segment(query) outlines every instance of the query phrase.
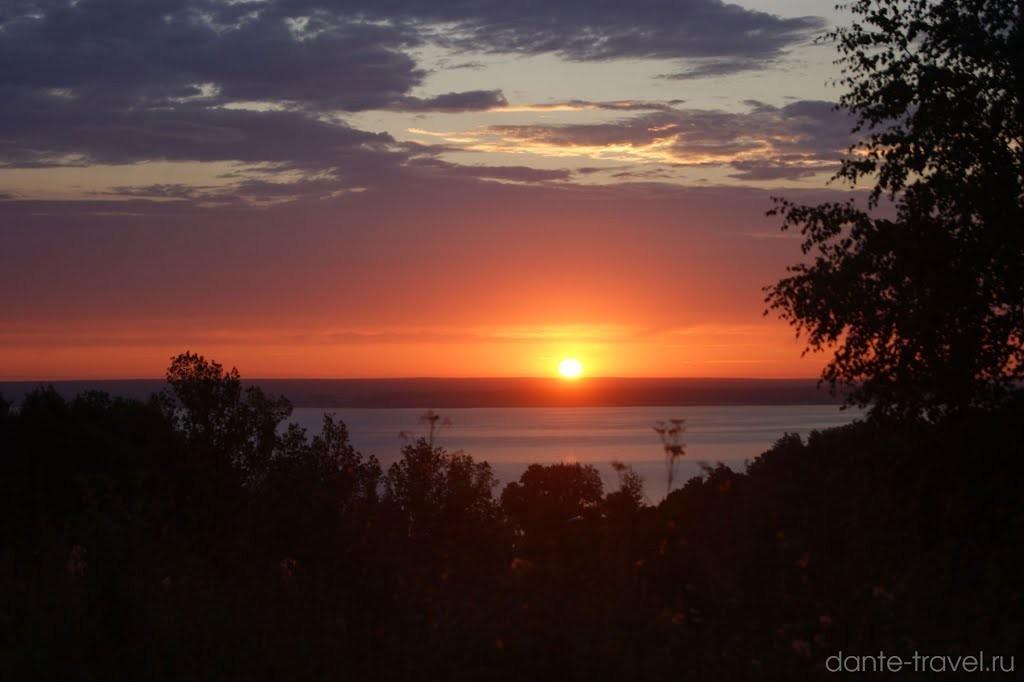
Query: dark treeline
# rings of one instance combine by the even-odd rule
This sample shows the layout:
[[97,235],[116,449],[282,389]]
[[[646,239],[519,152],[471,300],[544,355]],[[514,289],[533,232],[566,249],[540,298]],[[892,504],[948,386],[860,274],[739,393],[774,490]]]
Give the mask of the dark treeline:
[[388,470],[351,448],[344,425],[325,417],[322,433],[311,437],[297,427],[282,428],[291,407],[197,355],[177,357],[168,374],[168,390],[144,403],[87,392],[70,401],[45,388],[0,411],[0,540],[0,678],[13,680],[458,679],[793,679],[821,674],[826,657],[837,652],[1016,653],[1021,645],[1024,506],[1019,490],[1024,431],[1019,409],[1011,407],[936,425],[865,422],[801,438],[787,435],[740,474],[720,466],[674,490],[657,508],[644,504],[641,482],[625,467],[620,490],[605,491],[594,468],[578,465],[534,466],[500,492],[488,465],[423,438],[409,443]]

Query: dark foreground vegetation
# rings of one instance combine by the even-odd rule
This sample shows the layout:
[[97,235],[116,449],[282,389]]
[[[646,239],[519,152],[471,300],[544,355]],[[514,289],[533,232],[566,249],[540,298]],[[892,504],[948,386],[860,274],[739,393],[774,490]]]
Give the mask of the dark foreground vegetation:
[[51,390],[35,391],[16,409],[0,408],[0,542],[0,678],[14,680],[469,679],[681,680],[791,679],[822,674],[826,657],[837,652],[1017,653],[1021,645],[1024,512],[1020,490],[1024,427],[1018,407],[963,418],[943,425],[894,426],[876,420],[816,434],[806,442],[788,435],[739,474],[721,466],[683,485],[657,507],[645,506],[636,478],[623,469],[621,490],[604,492],[594,469],[579,465],[534,466],[499,495],[488,464],[419,439],[387,470],[351,448],[343,425],[326,418],[322,436],[280,427],[290,408],[196,355],[183,355],[170,367],[168,392],[143,403],[91,393],[67,402]]

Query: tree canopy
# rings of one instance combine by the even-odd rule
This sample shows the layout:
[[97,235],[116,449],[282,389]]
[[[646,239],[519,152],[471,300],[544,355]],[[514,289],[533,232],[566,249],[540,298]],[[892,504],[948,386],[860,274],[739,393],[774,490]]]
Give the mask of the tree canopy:
[[783,216],[783,229],[798,228],[803,236],[802,251],[814,259],[789,267],[789,275],[767,289],[766,304],[805,336],[808,351],[834,351],[821,377],[854,404],[871,407],[876,416],[939,419],[972,409],[994,407],[1018,396],[1024,371],[1024,124],[1021,97],[1024,87],[1024,35],[1021,30],[1022,5],[1018,0],[858,0],[848,6],[856,20],[827,36],[837,44],[845,92],[838,105],[853,114],[861,139],[849,149],[835,178],[854,186],[870,184],[867,200],[806,206],[779,199],[772,213]]

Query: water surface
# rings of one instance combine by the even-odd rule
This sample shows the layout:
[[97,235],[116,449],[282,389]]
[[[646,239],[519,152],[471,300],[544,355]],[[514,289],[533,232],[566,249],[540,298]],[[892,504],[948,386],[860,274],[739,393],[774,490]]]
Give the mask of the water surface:
[[[654,422],[676,418],[686,419],[686,454],[679,464],[679,481],[700,473],[700,464],[721,462],[738,469],[772,445],[785,433],[797,433],[805,437],[812,431],[848,423],[862,414],[854,410],[841,411],[834,405],[753,406],[606,407],[554,408],[454,408],[437,411],[452,424],[440,429],[435,441],[451,450],[460,449],[491,463],[502,484],[517,478],[528,464],[573,461],[595,464],[613,490],[615,477],[608,463],[615,459],[629,463],[646,478],[649,493],[654,500],[664,494],[665,480],[661,441],[653,429]],[[425,434],[425,427],[418,421],[425,410],[413,408],[386,409],[308,408],[296,408],[291,419],[313,432],[318,431],[325,411],[332,413],[348,426],[352,442],[363,453],[376,455],[385,467],[396,460],[405,441],[398,434],[403,431]]]

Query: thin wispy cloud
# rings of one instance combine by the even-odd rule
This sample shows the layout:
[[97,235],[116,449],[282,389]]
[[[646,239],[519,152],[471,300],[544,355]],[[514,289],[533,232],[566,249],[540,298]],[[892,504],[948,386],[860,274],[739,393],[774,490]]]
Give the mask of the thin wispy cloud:
[[600,160],[676,166],[724,166],[730,168],[733,177],[749,180],[790,179],[830,172],[835,169],[839,157],[852,141],[852,122],[829,102],[797,101],[778,108],[751,100],[747,112],[670,108],[605,123],[500,125],[461,131],[435,131],[412,129],[413,133],[437,139],[472,151],[559,157],[585,157]]

